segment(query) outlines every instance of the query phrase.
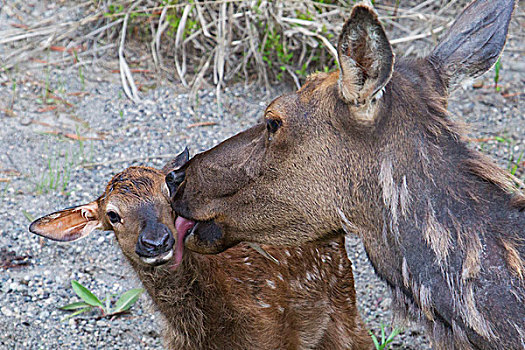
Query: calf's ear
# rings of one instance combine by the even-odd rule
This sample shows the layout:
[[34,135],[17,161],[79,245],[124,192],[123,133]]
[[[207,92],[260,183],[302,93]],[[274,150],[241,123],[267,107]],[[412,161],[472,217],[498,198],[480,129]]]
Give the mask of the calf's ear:
[[184,180],[185,176],[185,167],[189,160],[189,151],[187,146],[181,153],[171,160],[163,167],[162,171],[165,175],[165,182],[168,189],[168,193],[170,197],[173,197],[177,191],[177,190],[180,185]]
[[515,0],[478,0],[473,2],[465,8],[431,53],[429,59],[437,69],[449,91],[466,79],[478,77],[487,71],[495,64],[501,53],[505,44],[510,20],[515,6]]
[[184,147],[186,148],[179,154],[174,158],[170,160],[167,164],[165,164],[161,171],[165,174],[167,174],[172,171],[181,169],[181,168],[189,162],[189,151],[188,147]]
[[374,9],[366,3],[361,3],[353,7],[350,17],[343,26],[338,45],[338,56],[340,68],[339,88],[341,97],[349,104],[360,105],[370,103],[375,95],[379,93],[391,78],[394,64],[394,55],[389,41]]
[[55,241],[72,241],[77,240],[86,236],[96,229],[102,228],[103,224],[98,215],[98,205],[96,201],[87,204],[70,208],[49,214],[38,219],[30,224],[29,231],[36,234]]

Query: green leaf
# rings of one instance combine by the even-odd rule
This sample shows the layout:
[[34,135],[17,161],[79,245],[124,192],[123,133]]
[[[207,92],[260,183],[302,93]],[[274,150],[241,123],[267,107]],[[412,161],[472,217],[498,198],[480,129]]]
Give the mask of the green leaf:
[[525,151],[523,151],[519,156],[515,164],[511,169],[510,171],[512,175],[515,175],[517,171],[522,159],[524,155]]
[[115,308],[113,312],[113,313],[117,313],[122,312],[127,310],[137,301],[140,296],[144,291],[144,289],[140,288],[135,288],[137,289],[132,289],[122,294],[115,304]]
[[68,311],[80,309],[86,307],[91,307],[91,305],[90,305],[85,302],[75,302],[62,306],[63,307],[59,307],[59,309]]
[[90,291],[85,287],[75,280],[72,280],[71,282],[73,290],[74,290],[76,294],[88,304],[92,306],[95,306],[103,308],[104,306],[100,300]]
[[381,347],[376,336],[370,331],[369,332],[369,333],[372,339],[376,349],[381,349]]
[[386,341],[387,344],[391,343],[398,334],[400,334],[401,330],[397,328],[394,328],[393,330]]
[[77,311],[67,316],[60,321],[63,322],[84,312],[88,311],[92,309],[92,306],[90,306],[83,309]]
[[22,210],[22,214],[24,215],[27,220],[31,222],[35,220],[35,217],[25,210]]

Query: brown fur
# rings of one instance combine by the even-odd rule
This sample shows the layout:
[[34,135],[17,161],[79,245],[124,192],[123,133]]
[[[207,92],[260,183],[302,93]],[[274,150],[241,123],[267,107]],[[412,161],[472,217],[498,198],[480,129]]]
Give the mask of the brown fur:
[[[525,220],[524,199],[511,176],[475,151],[468,148],[461,136],[461,130],[449,117],[446,109],[448,93],[463,77],[475,77],[492,66],[502,50],[514,4],[512,0],[478,0],[468,6],[428,58],[397,61],[381,97],[351,100],[370,91],[363,86],[380,84],[352,71],[357,67],[380,66],[385,73],[394,59],[382,51],[362,54],[370,45],[359,46],[360,37],[344,29],[339,42],[339,59],[355,67],[337,72],[313,75],[298,92],[279,97],[268,106],[265,114],[267,118],[282,120],[282,126],[274,132],[268,131],[263,122],[194,157],[186,167],[186,176],[172,204],[178,214],[196,221],[212,220],[223,229],[219,245],[209,245],[211,254],[243,241],[287,245],[296,245],[349,232],[359,234],[376,272],[392,289],[397,310],[426,324],[436,349],[521,349],[525,341],[525,285],[522,278],[525,255],[524,234]],[[378,29],[374,13],[366,14],[367,5],[356,5],[345,28],[359,27],[359,18],[366,17],[361,25]]]
[[[97,206],[96,212],[85,214],[102,222],[98,228],[114,231],[122,251],[142,282],[157,308],[164,317],[167,327],[163,334],[167,348],[180,350],[225,349],[372,349],[371,341],[357,312],[351,263],[345,255],[344,239],[340,238],[325,242],[305,244],[297,248],[281,249],[264,246],[265,250],[279,261],[279,266],[246,245],[240,245],[219,255],[205,256],[187,251],[180,265],[175,269],[170,262],[161,266],[153,267],[144,263],[134,251],[139,234],[149,219],[160,222],[174,232],[174,219],[165,189],[164,175],[155,169],[143,167],[131,167],[113,177],[102,196],[95,202],[41,218],[31,225],[31,231],[55,239],[60,239],[58,231],[66,229],[58,225],[61,217],[70,219],[80,212],[87,212]],[[106,210],[118,211],[122,224],[111,224],[106,217]]]

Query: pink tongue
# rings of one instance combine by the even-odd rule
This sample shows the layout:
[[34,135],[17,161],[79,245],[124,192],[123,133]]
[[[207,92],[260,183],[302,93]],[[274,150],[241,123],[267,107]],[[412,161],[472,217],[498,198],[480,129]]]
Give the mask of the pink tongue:
[[184,239],[188,231],[195,226],[195,222],[179,216],[175,221],[175,227],[177,232],[177,236],[175,252],[175,261],[173,269],[176,269],[182,260],[184,249]]

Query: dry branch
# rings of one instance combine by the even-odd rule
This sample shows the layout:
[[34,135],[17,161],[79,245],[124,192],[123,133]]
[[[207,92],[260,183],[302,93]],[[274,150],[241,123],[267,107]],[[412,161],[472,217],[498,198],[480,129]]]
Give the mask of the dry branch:
[[[0,44],[13,46],[6,57],[0,57],[0,64],[5,71],[29,59],[40,60],[39,55],[53,46],[66,47],[61,58],[45,59],[42,64],[87,64],[88,60],[77,62],[77,59],[92,55],[95,63],[103,53],[118,47],[119,66],[123,88],[127,96],[135,102],[140,98],[125,56],[129,42],[135,39],[143,42],[145,34],[152,64],[155,68],[172,74],[195,93],[202,84],[210,83],[216,86],[219,106],[221,88],[229,82],[243,80],[247,83],[255,81],[259,84],[268,87],[276,80],[286,79],[299,86],[308,74],[320,70],[333,69],[337,61],[337,36],[353,4],[336,0],[313,1],[285,0],[278,1],[262,0],[195,0],[191,1],[129,0],[103,0],[99,2],[87,1],[73,7],[82,10],[83,15],[75,21],[63,21],[57,16],[31,24],[14,24],[8,30],[0,31]],[[375,5],[383,22],[396,34],[391,39],[392,44],[401,45],[403,51],[416,53],[423,45],[417,40],[433,37],[447,28],[455,17],[454,8],[469,0],[453,0],[445,4],[437,0],[424,0],[411,8],[410,4],[376,1]],[[70,48],[81,47],[81,51],[72,55]],[[138,38],[132,34],[138,27],[142,32]]]
[[142,2],[137,0],[129,9],[127,12],[123,22],[123,27],[121,33],[121,38],[120,42],[118,56],[119,54],[119,63],[122,86],[126,94],[132,101],[136,102],[140,101],[138,90],[135,84],[133,79],[132,74],[126,61],[124,57],[124,47],[127,27],[130,15],[135,8]]

